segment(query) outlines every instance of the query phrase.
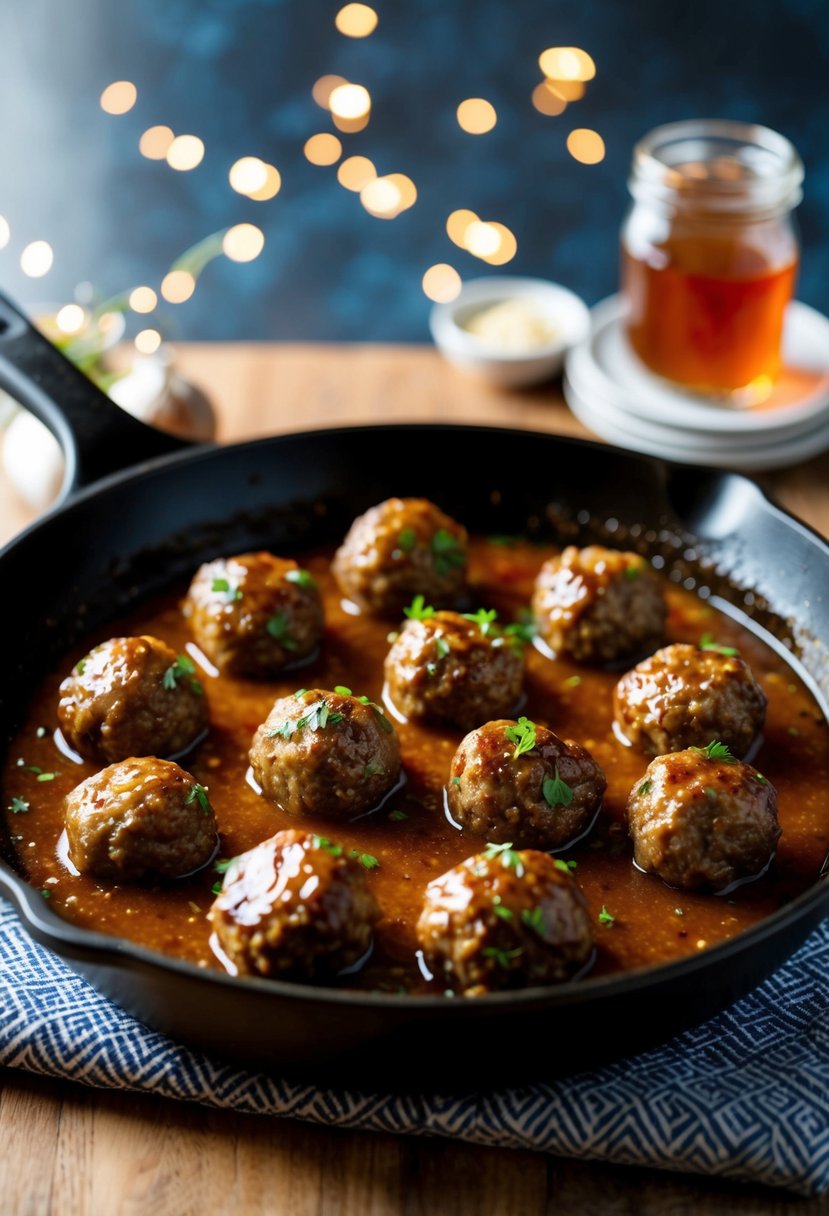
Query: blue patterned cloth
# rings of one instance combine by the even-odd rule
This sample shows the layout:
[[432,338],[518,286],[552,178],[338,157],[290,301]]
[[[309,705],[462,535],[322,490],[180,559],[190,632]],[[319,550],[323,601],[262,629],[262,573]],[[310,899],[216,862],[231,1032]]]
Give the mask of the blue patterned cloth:
[[173,1043],[122,1012],[55,957],[31,942],[9,905],[0,901],[0,1063],[100,1087],[138,1090],[245,1112],[287,1116],[335,1126],[453,1137],[485,1145],[532,1148],[557,1155],[643,1165],[769,1183],[810,1196],[829,1188],[829,921],[824,924],[785,966],[748,997],[702,1026],[637,1057],[557,1082],[462,1095],[424,1094],[402,1098],[378,1092],[315,1088],[218,1062]]

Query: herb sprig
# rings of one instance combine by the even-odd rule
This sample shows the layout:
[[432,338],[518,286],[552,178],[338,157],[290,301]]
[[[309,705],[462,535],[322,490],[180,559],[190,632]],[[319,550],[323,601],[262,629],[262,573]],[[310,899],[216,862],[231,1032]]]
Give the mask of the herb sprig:
[[505,728],[504,734],[509,743],[514,744],[513,759],[531,751],[537,744],[537,734],[536,725],[525,716],[521,716],[516,723]]
[[572,787],[562,779],[556,766],[554,777],[545,776],[542,786],[543,797],[549,806],[570,806],[574,798],[574,792]]
[[167,690],[174,691],[178,686],[178,682],[186,677],[193,692],[199,695],[203,694],[203,684],[195,677],[196,667],[192,660],[185,654],[178,654],[174,662],[165,670],[162,680],[163,687]]
[[736,757],[732,753],[728,746],[720,741],[712,740],[704,747],[700,747],[692,746],[689,750],[705,757],[710,760],[720,761],[726,764],[734,764],[738,762]]

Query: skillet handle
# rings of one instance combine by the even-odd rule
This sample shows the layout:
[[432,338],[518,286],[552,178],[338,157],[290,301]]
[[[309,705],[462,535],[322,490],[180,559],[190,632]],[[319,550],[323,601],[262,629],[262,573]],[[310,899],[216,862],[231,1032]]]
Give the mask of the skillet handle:
[[45,424],[59,442],[65,458],[65,475],[59,498],[61,502],[73,493],[107,475],[152,458],[188,448],[191,443],[145,424],[118,407],[55,347],[36,330],[16,305],[0,293],[0,387]]

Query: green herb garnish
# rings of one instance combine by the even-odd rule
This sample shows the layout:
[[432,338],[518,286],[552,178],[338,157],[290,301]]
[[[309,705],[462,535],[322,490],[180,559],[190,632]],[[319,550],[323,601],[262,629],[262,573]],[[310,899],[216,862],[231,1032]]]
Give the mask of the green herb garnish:
[[454,568],[464,567],[466,559],[458,539],[445,529],[439,529],[434,535],[431,542],[431,548],[435,569],[439,575],[445,576]]
[[504,627],[503,632],[505,636],[516,642],[523,644],[531,644],[537,632],[535,620],[531,611],[527,609],[521,611],[514,622]]
[[710,760],[718,760],[728,764],[732,764],[737,763],[737,759],[733,755],[727,745],[718,741],[712,740],[709,744],[704,747],[692,747],[688,750],[704,756]]
[[398,546],[401,553],[410,553],[415,547],[417,538],[415,529],[407,528],[400,531],[397,538]]
[[243,593],[240,588],[231,584],[227,578],[221,577],[213,578],[211,588],[213,592],[222,593],[228,596],[230,600],[237,601],[243,599]]
[[510,743],[514,744],[513,759],[532,750],[536,746],[537,736],[535,724],[524,716],[521,716],[516,723],[505,728],[505,737]]
[[30,804],[26,799],[16,796],[11,799],[7,809],[10,813],[15,814],[27,813],[30,809]]
[[192,691],[199,695],[203,695],[203,687],[200,681],[194,677],[196,669],[192,660],[186,654],[179,654],[173,663],[165,670],[162,681],[163,687],[168,690],[176,690],[179,680],[188,677]]
[[188,804],[194,801],[198,801],[199,805],[203,812],[208,814],[212,811],[208,796],[206,787],[197,782],[191,787],[185,800]]
[[373,855],[366,853],[362,853],[357,850],[350,850],[349,857],[359,862],[365,869],[373,869],[379,867],[380,863],[378,859]]
[[363,775],[365,779],[369,779],[374,776],[379,774],[383,771],[383,767],[384,766],[370,762],[365,765]]
[[452,783],[455,785],[460,785],[461,781],[460,777],[458,776],[453,776],[452,779]]
[[600,924],[611,926],[615,923],[615,916],[608,911],[605,905],[602,905],[602,908],[598,916],[598,920]]
[[514,870],[518,878],[523,877],[525,872],[523,862],[518,851],[514,850],[511,842],[500,844],[492,842],[486,844],[483,855],[488,861],[500,857],[502,866]]
[[234,859],[230,858],[231,859],[219,859],[214,862],[214,869],[217,873],[224,874],[228,870]]
[[380,726],[387,733],[393,733],[394,729],[391,723],[386,716],[381,706],[364,695],[358,698],[359,703],[366,706],[370,706],[374,711]]
[[522,910],[521,917],[522,923],[532,929],[539,934],[543,933],[544,925],[543,911],[541,907],[537,906],[531,909],[526,909]]
[[317,584],[309,570],[299,568],[290,570],[285,575],[285,579],[304,588],[315,588]]
[[579,686],[581,682],[581,677],[577,675],[573,675],[564,680],[564,685],[569,688],[571,688]]
[[36,779],[37,782],[50,782],[55,779],[58,773],[53,771],[54,772],[41,772],[37,774]]
[[211,891],[213,895],[219,895],[223,889],[223,885],[222,881],[216,880],[211,887]]
[[451,647],[445,637],[440,636],[435,639],[435,649],[438,659],[442,659],[448,656],[451,651]]
[[624,577],[627,579],[632,581],[637,579],[641,576],[642,568],[637,565],[627,565],[624,571]]
[[574,791],[560,776],[556,766],[554,778],[545,775],[542,786],[542,790],[545,801],[552,807],[559,806],[568,806],[572,804],[574,796]]
[[466,613],[462,614],[464,618],[476,624],[483,636],[487,636],[490,632],[496,621],[498,616],[497,609],[486,610],[482,608],[473,613]]
[[277,612],[269,618],[265,627],[268,634],[272,637],[287,651],[294,651],[298,648],[298,644],[289,632],[286,614],[282,612]]
[[409,817],[407,813],[399,809],[395,809],[390,812],[388,816],[389,820],[396,822],[401,822],[407,820]]
[[510,920],[513,918],[513,914],[512,910],[500,903],[494,903],[493,910],[494,914],[499,918],[505,920]]
[[768,779],[762,774],[756,771],[755,770],[754,776],[756,781],[762,784],[768,784]]
[[342,685],[335,685],[334,692],[342,696],[352,696],[352,690],[346,686]]
[[640,784],[636,792],[639,795],[645,795],[652,789],[652,780],[648,778]]
[[482,956],[489,958],[493,958],[499,966],[506,970],[510,970],[510,965],[512,960],[520,957],[523,952],[523,947],[518,947],[508,950],[495,946],[485,947],[482,951]]
[[556,858],[554,862],[555,867],[568,875],[573,873],[576,869],[578,864],[574,859],[566,860]]
[[717,653],[727,657],[734,657],[739,656],[739,649],[735,647],[718,644],[711,633],[706,633],[702,635],[698,644],[698,648],[704,651],[709,651]]
[[424,620],[429,619],[435,615],[435,608],[425,605],[425,600],[423,594],[418,594],[413,599],[410,605],[404,609],[404,616],[411,620]]
[[76,664],[75,671],[78,676],[82,676],[84,674],[86,663],[86,659],[82,659]]
[[328,838],[323,836],[314,834],[311,838],[312,843],[315,848],[320,849],[328,853],[335,858],[341,856],[343,852],[342,846],[333,842]]
[[42,897],[47,900],[51,898],[52,892],[46,888],[42,888],[41,893]]

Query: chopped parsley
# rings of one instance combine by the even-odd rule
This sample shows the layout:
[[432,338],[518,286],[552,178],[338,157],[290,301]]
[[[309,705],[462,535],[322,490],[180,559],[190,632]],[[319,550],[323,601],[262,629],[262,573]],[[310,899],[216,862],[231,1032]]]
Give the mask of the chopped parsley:
[[217,880],[211,887],[211,891],[213,895],[219,895],[223,889],[223,881]]
[[705,747],[692,747],[688,750],[704,756],[708,759],[721,761],[726,764],[732,764],[737,763],[737,760],[731,752],[727,745],[714,739]]
[[716,790],[709,786],[704,787],[704,792],[707,799],[711,802],[716,801],[717,795]]
[[409,817],[407,813],[399,809],[395,809],[390,812],[388,816],[389,820],[396,822],[401,822],[407,820]]
[[638,579],[641,575],[642,571],[642,567],[638,565],[627,565],[624,571],[624,577],[629,580],[633,581]]
[[465,555],[458,539],[445,529],[439,529],[434,535],[431,542],[431,549],[435,571],[442,576],[446,576],[454,569],[463,567],[466,563]]
[[650,792],[652,785],[652,780],[648,778],[640,784],[636,792],[639,795],[645,795]]
[[272,637],[287,651],[295,651],[299,646],[290,633],[288,627],[288,620],[286,614],[282,612],[277,612],[269,618],[265,627],[268,634]]
[[84,674],[86,663],[86,659],[81,659],[76,665],[75,672],[78,676],[82,676]]
[[574,790],[560,776],[556,766],[554,778],[546,775],[543,781],[542,790],[545,801],[552,807],[559,806],[568,806],[572,804],[574,796]]
[[58,773],[54,771],[52,772],[39,772],[36,777],[36,782],[50,782],[55,779]]
[[292,694],[294,700],[298,700],[308,692],[309,690],[305,688],[302,688],[297,690],[294,694]]
[[537,737],[535,724],[524,716],[521,716],[516,723],[505,728],[505,737],[510,743],[514,744],[513,759],[532,750],[536,745]]
[[615,916],[608,911],[605,905],[602,905],[602,908],[598,916],[598,922],[601,924],[610,926],[615,923]]
[[487,636],[493,628],[498,616],[497,610],[494,609],[488,610],[482,608],[473,613],[464,613],[463,617],[477,625],[482,635]]
[[[321,699],[311,704],[300,718],[294,722],[288,720],[275,730],[266,732],[266,737],[272,738],[278,735],[287,739],[296,730],[307,728],[314,731],[324,729],[328,723],[335,725],[343,721],[343,715],[338,712],[331,712],[325,699]],[[295,693],[295,699],[299,695]]]
[[186,654],[179,654],[171,665],[165,670],[162,681],[163,687],[168,690],[175,690],[178,685],[178,681],[187,676],[192,691],[199,695],[203,695],[203,687],[200,681],[195,678],[195,664]]
[[510,868],[514,870],[518,878],[523,877],[525,872],[524,866],[519,852],[514,850],[511,842],[500,844],[492,842],[486,844],[483,855],[488,861],[499,857],[504,868]]
[[373,869],[379,867],[380,863],[378,859],[373,855],[355,850],[349,851],[349,857],[359,862],[365,869]]
[[370,762],[365,765],[363,774],[364,779],[368,779],[383,772],[383,766],[375,763]]
[[512,910],[500,903],[494,903],[493,910],[494,914],[500,919],[506,920],[510,920],[513,918],[513,914]]
[[219,859],[214,862],[214,869],[217,873],[222,874],[226,873],[226,872],[232,863],[234,859],[230,858],[231,859]]
[[572,874],[576,869],[578,863],[573,859],[568,860],[560,859],[554,859],[554,864],[556,868],[565,873]]
[[11,799],[8,809],[9,813],[16,814],[27,813],[30,809],[30,804],[26,799],[16,796]]
[[349,696],[353,695],[352,691],[349,687],[342,685],[335,685],[334,692],[340,695],[345,696]]
[[453,776],[452,779],[452,783],[455,785],[460,785],[461,780],[459,776]]
[[442,659],[448,656],[451,650],[449,643],[445,637],[440,636],[435,639],[435,649],[438,659]]
[[213,578],[211,588],[213,592],[226,594],[229,600],[236,601],[243,599],[243,593],[240,588],[232,584],[227,578],[221,577]]
[[534,617],[530,609],[524,609],[518,615],[517,619],[512,623],[504,627],[503,634],[516,644],[531,644],[537,631]]
[[206,787],[196,781],[191,788],[184,802],[188,804],[194,801],[198,801],[200,807],[204,813],[209,814],[211,809]]
[[735,647],[718,644],[711,633],[706,633],[702,635],[698,644],[698,648],[704,651],[709,651],[717,653],[727,657],[734,657],[739,656],[739,649]]
[[311,839],[314,848],[322,850],[328,853],[333,857],[340,857],[343,852],[342,846],[333,842],[328,838],[323,836],[314,834]]
[[756,771],[754,773],[754,777],[756,781],[762,784],[768,784],[768,779],[762,774]]
[[413,599],[410,605],[404,609],[404,616],[411,620],[427,620],[434,616],[435,612],[434,608],[425,604],[425,600],[423,594],[418,594]]
[[402,554],[408,554],[415,548],[417,539],[415,530],[410,528],[405,528],[400,531],[397,538],[397,542],[399,549]]
[[52,892],[46,888],[42,888],[41,893],[42,897],[47,900],[51,898]]
[[579,686],[581,682],[581,677],[578,675],[573,675],[568,677],[564,682],[565,687],[572,688]]
[[483,947],[482,954],[485,957],[494,959],[499,966],[506,970],[510,969],[512,960],[520,957],[523,952],[523,947],[517,947],[509,950],[494,946]]
[[537,906],[531,909],[523,909],[521,913],[521,919],[522,923],[537,933],[542,935],[544,928],[544,924],[543,911],[541,907]]
[[315,588],[317,585],[315,580],[309,571],[301,568],[297,568],[288,571],[285,575],[285,579],[304,588]]

